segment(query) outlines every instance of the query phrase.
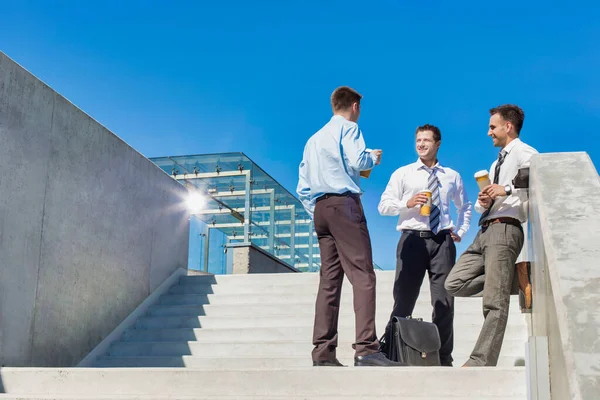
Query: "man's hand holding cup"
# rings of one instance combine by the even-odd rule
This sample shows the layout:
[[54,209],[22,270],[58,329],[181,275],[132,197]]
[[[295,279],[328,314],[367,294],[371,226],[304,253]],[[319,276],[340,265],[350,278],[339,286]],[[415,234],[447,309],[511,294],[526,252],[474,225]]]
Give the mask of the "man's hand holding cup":
[[484,193],[492,199],[497,199],[495,198],[501,196],[505,196],[508,194],[507,193],[504,186],[497,184],[491,184],[483,189],[482,192]]
[[492,199],[488,194],[483,191],[478,193],[478,201],[480,205],[487,209],[491,206],[492,200]]
[[413,208],[417,206],[422,206],[429,203],[431,198],[430,191],[421,191],[415,195],[410,199],[407,202],[407,207],[409,208]]
[[375,165],[379,165],[381,161],[382,151],[381,149],[376,149],[371,151],[372,156],[374,156],[376,157],[374,163]]
[[491,205],[493,198],[488,191],[489,188],[493,186],[491,183],[488,172],[487,170],[483,170],[476,172],[474,176],[480,191],[478,195],[478,201],[484,208],[488,209]]

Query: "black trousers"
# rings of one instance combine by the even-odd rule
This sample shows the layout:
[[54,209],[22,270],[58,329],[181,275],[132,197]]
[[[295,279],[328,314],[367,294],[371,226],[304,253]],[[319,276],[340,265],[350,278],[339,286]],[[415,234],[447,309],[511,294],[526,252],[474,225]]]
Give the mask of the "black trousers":
[[397,257],[396,274],[393,292],[394,298],[394,308],[391,316],[407,317],[412,315],[426,271],[429,277],[431,297],[431,303],[433,308],[432,321],[438,328],[441,341],[440,357],[442,365],[452,363],[453,336],[454,298],[446,290],[444,286],[447,277],[454,265],[456,257],[456,248],[449,231],[442,231],[437,235],[430,238],[423,238],[406,232],[402,233],[397,248]]

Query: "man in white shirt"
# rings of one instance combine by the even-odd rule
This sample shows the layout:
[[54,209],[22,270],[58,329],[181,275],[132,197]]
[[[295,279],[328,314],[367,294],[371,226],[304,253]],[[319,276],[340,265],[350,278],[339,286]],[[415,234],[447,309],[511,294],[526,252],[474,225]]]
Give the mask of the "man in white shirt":
[[[456,254],[455,242],[459,242],[469,227],[473,205],[469,201],[460,175],[450,168],[440,165],[437,155],[441,142],[441,133],[438,127],[427,124],[416,128],[416,150],[419,157],[416,162],[399,168],[393,173],[377,207],[382,216],[398,216],[397,230],[402,232],[397,248],[396,276],[393,290],[394,304],[392,316],[405,317],[410,316],[413,312],[426,271],[428,271],[433,309],[432,320],[438,327],[442,344],[439,355],[443,365],[452,367],[454,298],[444,289],[444,283],[455,262]],[[429,200],[422,190],[431,190],[431,202],[430,215],[421,215],[420,208]],[[458,211],[458,218],[456,226],[450,215],[450,201],[453,201]]]
[[470,247],[461,255],[446,281],[445,287],[453,296],[468,297],[483,294],[483,305],[484,323],[477,342],[465,366],[496,366],[501,348],[507,321],[510,297],[515,271],[515,264],[522,249],[524,238],[522,226],[527,216],[525,207],[528,195],[526,189],[515,189],[512,182],[519,169],[529,166],[532,155],[538,153],[535,149],[521,141],[519,136],[524,120],[524,112],[517,105],[503,105],[490,110],[490,116],[488,136],[492,138],[494,146],[501,148],[498,158],[492,165],[490,171],[490,178],[493,183],[482,190],[479,194],[475,209],[482,214],[479,224],[481,228]]

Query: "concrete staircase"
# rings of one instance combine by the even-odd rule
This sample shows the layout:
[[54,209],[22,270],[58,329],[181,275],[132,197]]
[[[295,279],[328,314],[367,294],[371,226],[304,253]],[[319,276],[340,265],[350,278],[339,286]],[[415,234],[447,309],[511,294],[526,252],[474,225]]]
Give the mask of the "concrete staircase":
[[[354,329],[351,286],[345,281],[340,315],[338,358],[350,368],[314,368],[311,364],[311,338],[318,273],[210,276],[185,276],[173,287],[109,349],[108,353],[95,361],[95,368],[53,369],[5,369],[2,374],[6,392],[21,394],[19,398],[54,399],[80,398],[93,399],[210,399],[291,399],[343,398],[348,399],[495,399],[526,399],[526,372],[523,366],[527,333],[526,317],[519,312],[518,299],[514,296],[499,365],[495,368],[459,368],[469,356],[482,325],[481,298],[457,299],[455,314],[455,368],[356,368],[352,366]],[[377,329],[382,333],[393,304],[391,292],[394,276],[393,271],[377,271]],[[431,315],[428,284],[424,284],[414,315],[429,320]]]

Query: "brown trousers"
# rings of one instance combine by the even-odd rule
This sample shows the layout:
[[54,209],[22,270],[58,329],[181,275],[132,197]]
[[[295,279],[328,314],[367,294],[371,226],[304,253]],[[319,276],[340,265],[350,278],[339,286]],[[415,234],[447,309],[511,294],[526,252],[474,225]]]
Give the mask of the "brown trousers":
[[330,196],[316,203],[314,218],[315,228],[319,242],[321,258],[320,281],[316,302],[313,338],[314,349],[312,353],[313,362],[335,359],[338,339],[338,319],[343,279],[345,273],[353,288],[356,335],[353,348],[357,357],[379,352],[379,343],[377,339],[375,326],[376,296],[376,279],[373,267],[371,242],[362,206],[358,194],[349,196]]

